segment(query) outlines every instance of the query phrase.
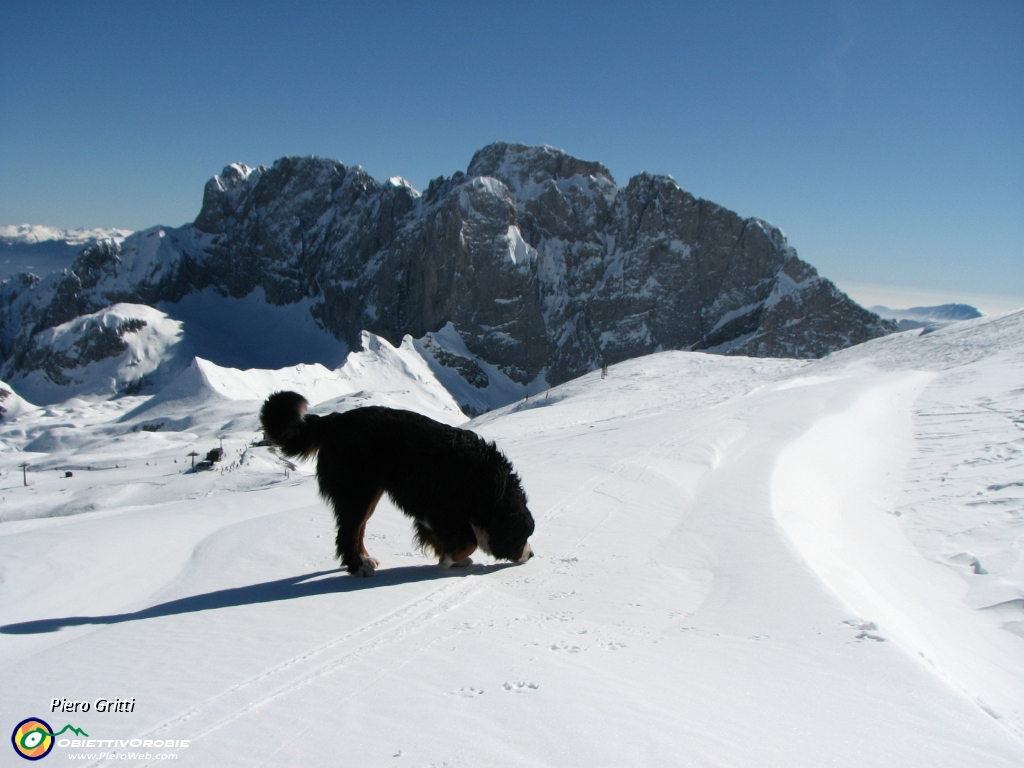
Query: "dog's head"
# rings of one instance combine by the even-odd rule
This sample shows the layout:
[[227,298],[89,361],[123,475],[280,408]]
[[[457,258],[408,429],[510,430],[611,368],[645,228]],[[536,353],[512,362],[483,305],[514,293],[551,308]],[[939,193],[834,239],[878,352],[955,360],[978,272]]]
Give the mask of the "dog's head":
[[532,548],[528,540],[520,553],[519,557],[511,558],[514,562],[524,563],[534,556]]
[[262,427],[267,438],[276,445],[281,445],[300,428],[308,407],[308,401],[301,395],[295,392],[287,391],[278,391],[269,396],[261,408],[260,417]]
[[527,500],[518,477],[514,472],[510,472],[503,493],[496,506],[496,513],[491,521],[488,543],[493,557],[522,563],[531,558],[534,553],[528,540],[535,530],[534,519],[527,505]]
[[[491,554],[498,559],[503,559],[518,563],[524,563],[534,556],[532,546],[528,540],[529,534],[512,537],[505,535],[495,535],[491,533],[489,542],[491,549]],[[529,531],[532,533],[532,524]]]

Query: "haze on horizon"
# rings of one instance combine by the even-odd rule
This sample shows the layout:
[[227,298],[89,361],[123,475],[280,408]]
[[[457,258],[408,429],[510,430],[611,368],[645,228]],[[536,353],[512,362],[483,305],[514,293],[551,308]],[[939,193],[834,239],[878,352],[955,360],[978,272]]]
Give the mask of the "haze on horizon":
[[363,166],[378,180],[399,174],[422,190],[431,178],[465,169],[474,151],[496,139],[552,145],[607,166],[620,185],[642,170],[671,174],[692,194],[781,226],[800,255],[862,303],[894,306],[961,301],[995,313],[1024,304],[1024,6],[1018,3],[847,3],[572,5],[447,3],[440,6],[341,7],[331,4],[180,3],[156,8],[121,2],[87,5],[16,1],[0,7],[0,224],[34,223],[69,228],[181,225],[198,214],[204,182],[231,161],[266,166],[285,154],[316,154]]

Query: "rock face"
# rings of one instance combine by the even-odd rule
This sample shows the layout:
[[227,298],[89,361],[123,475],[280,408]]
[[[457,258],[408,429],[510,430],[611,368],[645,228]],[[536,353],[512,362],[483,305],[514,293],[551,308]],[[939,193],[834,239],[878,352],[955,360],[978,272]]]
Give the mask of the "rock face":
[[[497,142],[477,152],[465,173],[435,179],[422,195],[397,176],[381,184],[360,168],[317,157],[285,157],[266,169],[233,164],[207,183],[201,212],[191,226],[143,230],[118,243],[109,239],[86,249],[68,272],[41,280],[21,276],[0,285],[0,354],[7,377],[29,364],[34,334],[116,302],[176,302],[190,292],[212,287],[222,295],[242,297],[261,287],[270,303],[281,305],[313,299],[311,311],[321,325],[355,349],[363,328],[398,344],[406,333],[419,339],[451,323],[471,354],[522,384],[541,377],[552,385],[610,363],[664,349],[691,349],[750,356],[814,357],[891,332],[895,325],[860,307],[799,259],[778,228],[689,195],[670,177],[643,173],[619,188],[603,165],[574,158],[557,149]],[[472,379],[483,372],[463,360],[458,361]]]

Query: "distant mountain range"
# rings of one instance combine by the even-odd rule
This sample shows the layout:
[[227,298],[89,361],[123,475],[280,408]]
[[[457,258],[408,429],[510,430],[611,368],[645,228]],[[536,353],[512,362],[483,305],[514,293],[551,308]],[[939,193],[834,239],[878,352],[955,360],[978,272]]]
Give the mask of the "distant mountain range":
[[911,330],[916,328],[941,327],[950,323],[983,317],[982,313],[976,308],[969,305],[952,303],[943,305],[914,307],[907,309],[894,309],[880,305],[872,306],[871,310],[880,316],[897,322],[900,331]]
[[0,226],[0,281],[25,271],[40,275],[70,267],[83,248],[109,238],[121,243],[132,231],[112,228],[66,230],[45,226],[24,224]]
[[[364,328],[398,345],[407,334],[471,411],[491,406],[494,399],[473,394],[500,390],[506,398],[570,379],[603,365],[665,349],[691,349],[734,355],[811,358],[894,331],[897,324],[861,307],[800,259],[778,227],[693,197],[668,176],[642,173],[620,188],[605,167],[552,148],[497,142],[476,152],[465,173],[435,179],[422,194],[398,177],[378,183],[360,167],[316,157],[284,157],[268,168],[231,164],[207,183],[201,211],[192,225],[154,228],[87,244],[66,274],[19,275],[0,284],[0,377],[13,384],[37,371],[50,378],[64,363],[53,355],[51,329],[119,303],[152,306],[183,323],[185,338],[207,339],[237,367],[339,361],[346,350],[358,348]],[[224,323],[225,307],[241,307],[260,303],[268,313],[285,312],[301,338],[261,340],[273,324]],[[80,363],[108,348],[101,344],[93,349]]]

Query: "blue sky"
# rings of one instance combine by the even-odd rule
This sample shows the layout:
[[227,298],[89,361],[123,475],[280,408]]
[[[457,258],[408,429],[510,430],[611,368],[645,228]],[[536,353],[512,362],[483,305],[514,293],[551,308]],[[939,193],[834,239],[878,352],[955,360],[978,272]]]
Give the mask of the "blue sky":
[[962,300],[993,312],[1024,305],[1024,2],[738,3],[233,3],[25,2],[5,0],[0,5],[0,224],[32,223],[66,227],[180,225],[196,217],[205,181],[228,163],[269,164],[284,154],[316,154],[363,166],[378,179],[400,174],[422,189],[431,178],[465,169],[475,150],[496,139],[550,144],[607,166],[621,185],[641,170],[671,174],[692,194],[780,225],[802,257],[865,303],[915,304]]

